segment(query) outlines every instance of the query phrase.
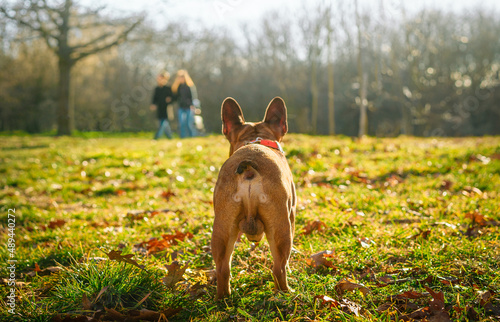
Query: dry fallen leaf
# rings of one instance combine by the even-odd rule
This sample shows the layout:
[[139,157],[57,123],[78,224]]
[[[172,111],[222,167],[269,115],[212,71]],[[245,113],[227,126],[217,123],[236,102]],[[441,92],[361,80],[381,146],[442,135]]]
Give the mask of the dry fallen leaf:
[[32,271],[27,273],[26,275],[32,277],[37,276],[35,275],[41,276],[45,276],[50,275],[54,273],[56,273],[62,270],[63,270],[63,268],[56,266],[52,266],[44,269],[42,270],[35,262],[35,269]]
[[429,303],[429,308],[431,316],[430,315],[429,321],[440,322],[446,322],[451,321],[449,314],[445,309],[444,292],[435,292],[429,287],[425,286],[425,289],[432,295],[432,299]]
[[492,302],[494,294],[496,294],[492,291],[489,290],[485,291],[479,292],[479,303],[485,310],[487,314],[487,315],[500,316],[500,305],[498,305],[494,306]]
[[327,228],[327,225],[323,222],[319,220],[314,220],[316,221],[312,221],[308,222],[304,228],[304,232],[302,232],[302,235],[309,235],[313,233],[315,231],[322,231]]
[[179,281],[183,280],[183,275],[188,267],[188,264],[182,266],[176,261],[169,265],[165,265],[168,271],[168,275],[162,279],[163,283],[168,287],[169,287],[173,288]]
[[85,310],[91,310],[92,306],[92,304],[90,300],[88,298],[86,294],[84,294],[82,298],[82,305]]
[[440,188],[441,190],[445,190],[449,191],[453,185],[453,184],[454,183],[449,180],[443,180],[440,185]]
[[122,251],[121,250],[115,251],[117,250],[113,250],[108,253],[107,253],[103,251],[109,258],[111,260],[115,260],[115,261],[128,263],[137,267],[144,270],[143,266],[138,264],[135,260],[131,259],[136,255],[132,254],[122,255]]
[[194,236],[191,232],[184,233],[177,231],[175,234],[164,234],[161,239],[156,238],[152,238],[149,240],[135,245],[134,247],[137,249],[145,248],[148,254],[152,254],[166,249],[173,245],[177,245],[178,241],[182,241],[186,238],[192,239]]
[[394,298],[399,299],[418,299],[426,296],[425,294],[419,293],[415,291],[408,291],[401,293],[394,296]]
[[472,223],[472,225],[476,224],[483,227],[486,226],[498,226],[499,222],[485,216],[478,212],[473,212],[475,213],[470,212],[472,213],[467,213],[464,218],[471,219]]
[[73,316],[73,317],[69,314],[57,314],[57,315],[53,317],[51,321],[56,322],[84,322],[91,321],[94,320],[89,317],[82,315]]
[[163,191],[161,195],[162,197],[166,199],[166,201],[169,201],[171,198],[176,196],[176,194],[170,190],[166,190],[168,191]]
[[330,268],[336,269],[336,268],[332,262],[327,259],[328,258],[333,258],[334,256],[333,257],[334,252],[330,250],[324,250],[326,251],[319,252],[310,256],[311,257],[306,259],[307,264],[312,267],[317,268],[324,266]]
[[52,229],[56,228],[61,227],[67,223],[67,221],[62,219],[57,219],[59,220],[54,220],[50,221],[47,225],[40,225],[39,228],[44,231],[48,229]]
[[336,308],[344,312],[349,313],[353,313],[357,316],[359,316],[362,309],[360,305],[354,302],[350,301],[346,299],[342,299],[341,302],[338,301],[332,298],[325,295],[319,295],[314,297],[314,301],[318,300],[322,301],[320,305],[323,306],[327,305],[331,308]]
[[362,292],[362,294],[366,296],[370,291],[367,287],[361,284],[358,284],[351,281],[347,279],[342,279],[335,287],[337,293],[342,294],[346,291],[360,290],[358,291]]
[[431,230],[423,230],[419,228],[416,228],[420,231],[414,235],[407,237],[409,239],[416,239],[420,238],[423,239],[427,239],[431,232]]
[[118,196],[122,196],[126,195],[126,191],[122,189],[119,189],[115,191],[115,194]]

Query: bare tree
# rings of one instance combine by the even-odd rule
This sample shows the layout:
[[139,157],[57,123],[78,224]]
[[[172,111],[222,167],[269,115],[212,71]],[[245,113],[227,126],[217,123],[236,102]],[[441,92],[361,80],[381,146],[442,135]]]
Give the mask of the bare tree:
[[310,63],[310,82],[311,104],[311,125],[313,134],[317,134],[317,122],[319,106],[318,72],[318,66],[320,63],[320,58],[325,37],[324,32],[325,17],[327,10],[320,4],[314,8],[314,15],[306,9],[304,12],[304,17],[300,23],[300,27],[303,35],[304,45],[307,52],[307,59]]
[[[10,6],[2,4],[0,8],[0,14],[22,27],[26,27],[42,38],[46,44],[55,54],[58,60],[58,72],[59,76],[58,87],[57,130],[57,135],[71,135],[73,128],[73,114],[69,103],[71,76],[71,70],[75,64],[82,59],[113,47],[126,41],[129,35],[143,20],[143,16],[118,19],[106,18],[102,13],[103,7],[92,9],[80,7],[73,0],[65,0],[60,3],[51,3],[47,0],[22,1]],[[85,35],[90,35],[88,39],[77,41],[77,35]]]
[[358,5],[358,1],[355,0],[355,11],[356,21],[358,40],[358,56],[357,60],[358,72],[359,83],[360,105],[360,110],[359,129],[358,136],[361,137],[367,135],[368,131],[367,102],[367,73],[363,71],[363,59],[362,36],[362,23],[359,11]]
[[333,46],[332,36],[333,32],[332,22],[333,16],[332,18],[333,8],[330,2],[327,13],[327,26],[326,24],[327,32],[327,64],[328,86],[328,113],[329,135],[335,135],[335,119],[334,96],[334,71]]

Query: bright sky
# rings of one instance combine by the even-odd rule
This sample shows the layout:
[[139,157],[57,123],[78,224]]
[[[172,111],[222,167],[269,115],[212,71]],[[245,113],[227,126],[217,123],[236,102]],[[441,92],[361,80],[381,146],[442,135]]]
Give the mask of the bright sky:
[[[325,0],[234,0],[186,0],[182,1],[162,0],[151,0],[147,1],[139,0],[82,0],[83,3],[98,4],[107,3],[110,9],[117,9],[127,13],[144,11],[158,26],[163,26],[170,21],[188,21],[189,25],[198,24],[209,27],[224,26],[231,30],[237,28],[243,23],[251,24],[259,21],[264,14],[271,10],[283,10],[291,14],[297,13],[306,4],[310,6]],[[407,12],[414,11],[424,7],[458,11],[469,10],[477,7],[481,7],[491,10],[500,11],[500,0],[421,0],[417,1],[393,0],[383,0],[387,13],[399,15],[400,11],[400,4],[404,1]],[[378,6],[381,0],[359,0],[360,7]],[[352,5],[353,0],[329,0],[335,3],[344,1]]]

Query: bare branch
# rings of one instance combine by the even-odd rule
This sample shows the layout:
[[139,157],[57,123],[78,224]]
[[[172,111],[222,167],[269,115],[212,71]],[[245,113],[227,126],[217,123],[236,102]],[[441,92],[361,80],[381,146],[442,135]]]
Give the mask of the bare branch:
[[[100,46],[96,46],[92,48],[85,51],[77,52],[73,52],[74,56],[71,61],[75,62],[88,56],[102,51],[113,47],[122,43],[127,40],[128,35],[138,26],[144,21],[144,16],[137,20],[137,21],[124,31],[116,37],[116,39],[108,43],[104,44]],[[95,39],[89,42],[93,43],[99,42]],[[87,46],[92,44],[87,43]]]
[[[58,48],[52,44],[49,40],[57,40],[57,37],[44,28],[42,23],[38,14],[36,21],[38,25],[34,24],[28,20],[22,18],[24,17],[17,17],[16,13],[15,15],[10,14],[4,6],[0,7],[0,12],[3,16],[12,21],[16,22],[22,26],[26,27],[40,34],[40,35],[45,41],[47,45],[51,50],[55,51]],[[20,11],[16,10],[15,12],[17,13]]]

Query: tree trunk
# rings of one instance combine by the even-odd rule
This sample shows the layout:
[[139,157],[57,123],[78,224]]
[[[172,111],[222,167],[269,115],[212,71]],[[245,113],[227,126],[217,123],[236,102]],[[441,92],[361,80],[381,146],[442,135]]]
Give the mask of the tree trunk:
[[334,103],[334,72],[332,52],[331,36],[332,30],[330,21],[329,17],[328,23],[328,27],[327,48],[328,64],[327,68],[328,78],[328,111],[329,131],[329,135],[335,135],[335,126]]
[[367,74],[363,70],[362,31],[361,32],[362,25],[360,15],[358,9],[358,4],[357,0],[355,0],[355,9],[356,21],[358,36],[358,56],[357,61],[359,84],[360,108],[359,130],[358,135],[360,137],[367,135],[368,129],[367,106]]
[[312,62],[311,71],[311,96],[312,94],[311,103],[311,116],[312,134],[317,134],[317,128],[318,106],[318,95],[317,72],[317,62],[316,57],[314,54],[311,64]]
[[328,66],[328,105],[329,127],[329,135],[335,135],[335,115],[334,110],[335,112],[334,105],[334,78],[333,65],[332,61],[329,61]]
[[361,137],[366,136],[368,133],[368,128],[367,105],[367,75],[365,72],[362,77],[361,76],[362,80],[360,86],[360,94],[361,104],[360,109],[359,132],[358,136]]
[[70,81],[71,63],[67,62],[60,58],[59,63],[59,72],[58,95],[57,125],[57,136],[66,135],[71,135],[73,130],[72,112],[70,106],[69,97],[70,99]]

